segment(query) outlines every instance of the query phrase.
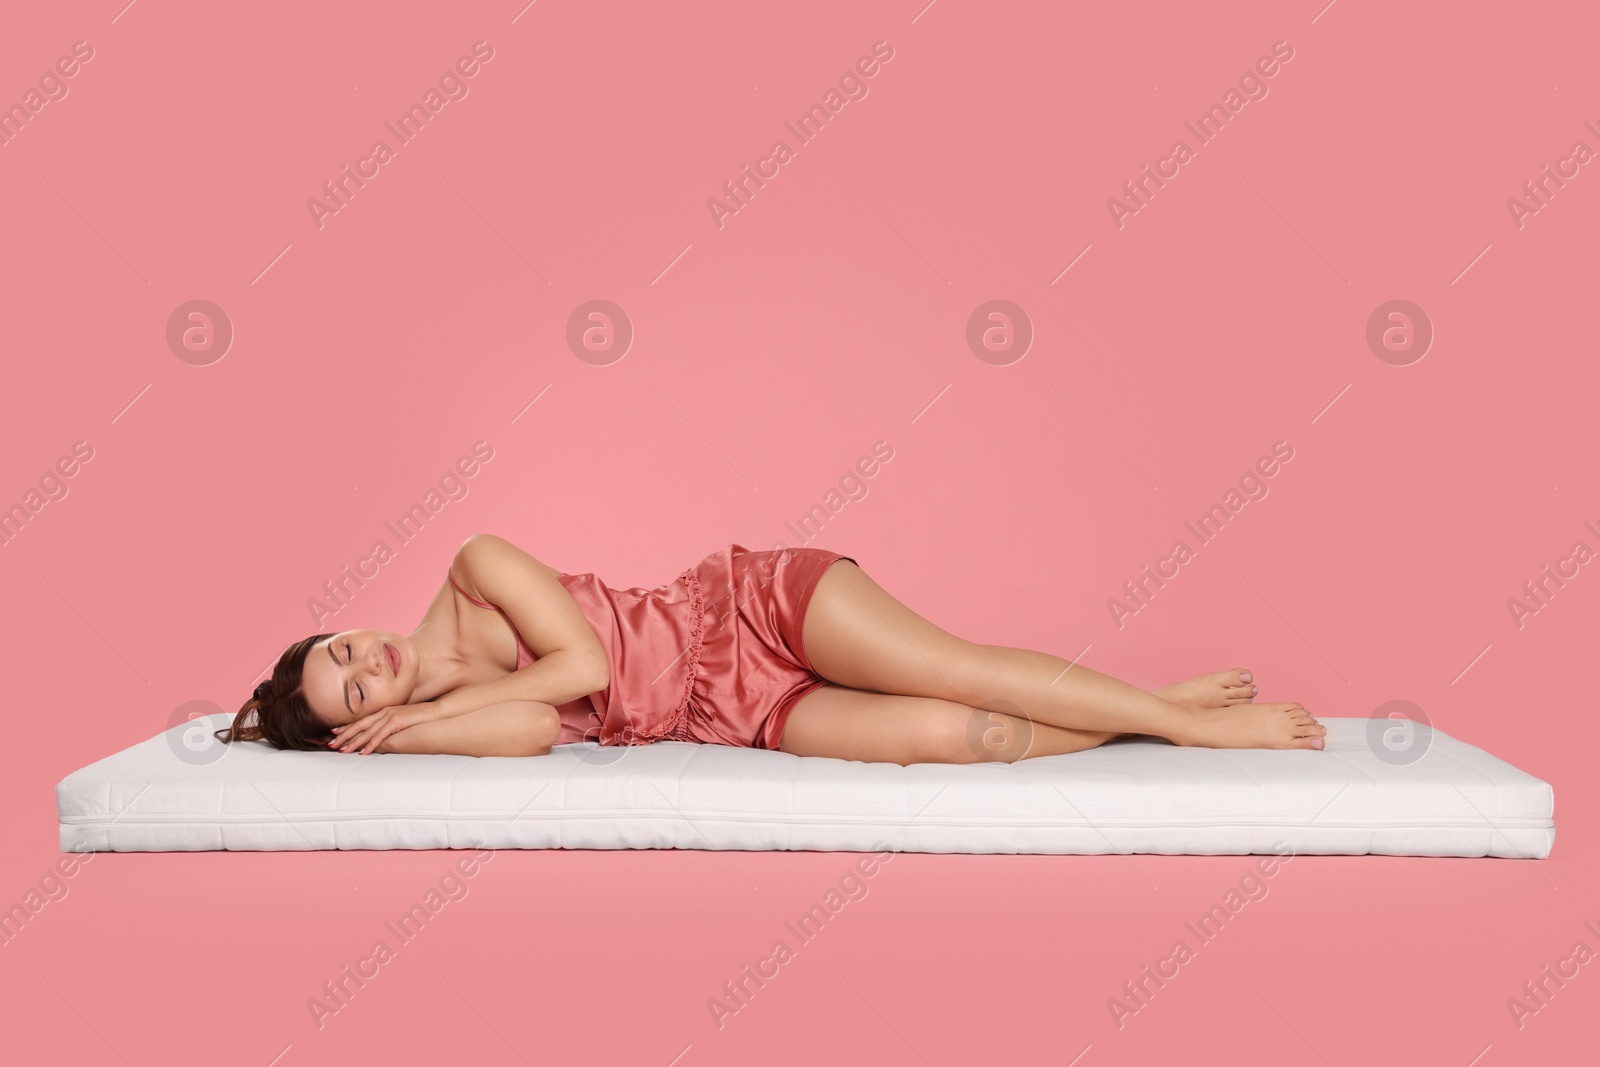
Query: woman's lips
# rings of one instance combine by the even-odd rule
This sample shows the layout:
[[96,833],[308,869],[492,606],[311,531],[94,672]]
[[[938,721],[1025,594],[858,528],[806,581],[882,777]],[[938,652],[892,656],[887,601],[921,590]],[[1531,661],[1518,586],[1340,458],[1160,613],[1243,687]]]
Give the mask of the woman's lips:
[[397,649],[391,644],[385,643],[384,647],[386,658],[390,666],[392,674],[397,677],[400,665],[400,655]]

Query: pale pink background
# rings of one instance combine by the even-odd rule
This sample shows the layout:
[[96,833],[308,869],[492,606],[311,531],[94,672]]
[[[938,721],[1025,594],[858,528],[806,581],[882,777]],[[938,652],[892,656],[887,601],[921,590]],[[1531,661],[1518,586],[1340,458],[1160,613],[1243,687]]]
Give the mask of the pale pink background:
[[[721,1031],[705,1004],[837,881],[854,855],[507,851],[320,1032],[304,1003],[446,871],[447,852],[97,855],[0,955],[5,1045],[31,1063],[522,1062],[749,1063],[1155,1062],[1546,1064],[1589,1058],[1600,978],[1587,968],[1519,1032],[1505,1003],[1598,920],[1592,667],[1600,577],[1588,568],[1519,631],[1505,602],[1600,520],[1594,437],[1594,248],[1600,188],[1592,163],[1520,230],[1505,203],[1600,120],[1594,13],[1581,4],[1306,2],[1192,5],[664,2],[368,5],[97,2],[13,5],[0,38],[0,103],[15,99],[80,38],[96,56],[0,155],[5,373],[0,500],[10,504],[80,438],[96,456],[0,555],[8,685],[0,902],[16,902],[58,857],[53,787],[68,772],[158,732],[186,700],[236,708],[284,643],[312,631],[306,601],[479,438],[496,457],[332,624],[410,628],[466,534],[497,531],[565,571],[594,570],[613,585],[654,585],[728,541],[766,549],[880,438],[896,456],[813,542],[849,554],[915,609],[970,639],[1051,650],[1148,686],[1233,664],[1255,668],[1266,696],[1357,717],[1394,698],[1556,786],[1559,838],[1549,861],[1302,857],[1120,1032],[1105,1003],[1247,871],[1247,858],[901,855]],[[1297,451],[1258,502],[1120,631],[1105,602],[1278,439]],[[469,88],[319,232],[304,204],[480,38],[496,50]],[[825,131],[719,232],[704,203],[881,39],[896,55]],[[1119,231],[1105,203],[1281,39],[1296,53],[1225,131]],[[1365,347],[1368,314],[1394,297],[1422,304],[1438,335],[1421,363],[1390,367]],[[596,297],[622,305],[638,335],[620,363],[591,367],[565,347],[567,315]],[[991,367],[965,347],[967,315],[997,297],[1023,306],[1038,336],[1020,363]],[[237,337],[220,363],[191,367],[165,347],[167,316],[196,297],[224,307]]]

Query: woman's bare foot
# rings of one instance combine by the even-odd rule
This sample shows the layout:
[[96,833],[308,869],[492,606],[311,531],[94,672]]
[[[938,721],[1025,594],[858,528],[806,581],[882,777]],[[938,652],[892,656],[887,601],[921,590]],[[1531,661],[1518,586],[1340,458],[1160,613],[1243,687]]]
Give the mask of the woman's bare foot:
[[1172,740],[1179,745],[1216,748],[1323,749],[1326,729],[1299,703],[1252,703],[1226,707],[1193,709],[1188,727]]
[[1222,672],[1205,674],[1184,682],[1152,690],[1155,694],[1173,702],[1199,708],[1211,708],[1226,707],[1251,702],[1257,691],[1249,671],[1241,668]]

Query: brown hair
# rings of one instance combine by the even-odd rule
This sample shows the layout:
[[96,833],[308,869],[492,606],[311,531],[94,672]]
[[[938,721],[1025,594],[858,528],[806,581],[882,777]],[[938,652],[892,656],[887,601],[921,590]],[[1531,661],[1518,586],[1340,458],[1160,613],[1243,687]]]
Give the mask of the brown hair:
[[[331,728],[317,717],[310,707],[301,688],[301,677],[307,655],[314,644],[333,635],[317,634],[292,644],[283,652],[273,670],[271,678],[261,684],[239,710],[231,726],[214,732],[214,736],[225,742],[265,740],[278,749],[318,750],[326,748],[332,736]],[[248,725],[245,721],[253,712],[256,721]]]

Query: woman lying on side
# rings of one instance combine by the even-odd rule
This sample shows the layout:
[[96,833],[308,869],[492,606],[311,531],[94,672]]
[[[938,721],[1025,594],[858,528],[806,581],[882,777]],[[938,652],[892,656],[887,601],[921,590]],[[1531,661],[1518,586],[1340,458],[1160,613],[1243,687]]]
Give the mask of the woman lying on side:
[[1247,670],[1227,670],[1147,691],[1045,652],[968,642],[925,620],[886,592],[849,557],[815,547],[758,552],[727,544],[657,589],[611,589],[592,574],[560,573],[499,536],[480,534],[466,539],[420,623],[409,634],[367,629],[311,636],[291,645],[220,737],[226,741],[264,739],[278,748],[503,756],[543,755],[557,744],[587,740],[615,746],[672,740],[774,749],[794,754],[899,764],[1004,761],[1083,750],[1125,734],[1154,735],[1179,745],[1224,748],[1321,749],[1326,731],[1299,703],[1254,703],[1257,688]]

